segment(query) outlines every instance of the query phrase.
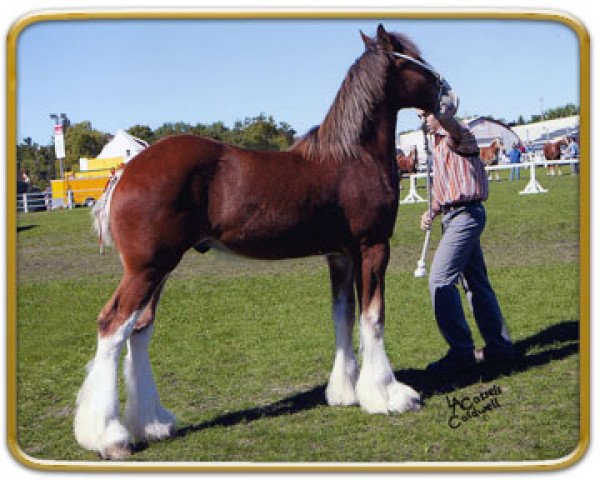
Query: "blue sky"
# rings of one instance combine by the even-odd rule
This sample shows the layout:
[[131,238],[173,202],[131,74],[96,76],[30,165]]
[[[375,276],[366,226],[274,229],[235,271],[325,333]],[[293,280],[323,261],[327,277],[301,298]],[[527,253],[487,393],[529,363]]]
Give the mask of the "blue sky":
[[[349,67],[363,51],[359,29],[372,36],[380,20],[298,20],[153,20],[40,22],[27,27],[19,37],[17,57],[18,113],[18,138],[31,137],[39,144],[50,144],[52,132],[50,113],[66,113],[73,123],[89,119],[94,128],[110,133],[139,123],[155,128],[168,121],[184,121],[192,124],[222,121],[227,125],[264,112],[290,124],[300,135],[322,121]],[[508,120],[539,114],[541,106],[550,108],[570,103],[579,104],[579,45],[577,35],[562,23],[543,21],[459,20],[423,20],[381,19],[387,30],[404,32],[421,48],[423,56],[448,79],[461,98],[460,115],[490,115]],[[418,124],[413,111],[399,113],[398,131],[414,128]]]

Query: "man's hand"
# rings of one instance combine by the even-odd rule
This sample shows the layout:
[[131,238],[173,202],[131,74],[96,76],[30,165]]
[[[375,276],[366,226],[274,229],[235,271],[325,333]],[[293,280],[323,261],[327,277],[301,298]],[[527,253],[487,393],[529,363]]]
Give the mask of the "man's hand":
[[454,93],[449,84],[444,80],[442,94],[440,99],[439,110],[436,116],[441,117],[453,117],[457,112],[459,104],[459,100],[458,96]]
[[423,231],[430,230],[432,225],[433,218],[434,218],[433,214],[430,215],[430,212],[431,211],[427,210],[422,214],[421,218],[420,227]]

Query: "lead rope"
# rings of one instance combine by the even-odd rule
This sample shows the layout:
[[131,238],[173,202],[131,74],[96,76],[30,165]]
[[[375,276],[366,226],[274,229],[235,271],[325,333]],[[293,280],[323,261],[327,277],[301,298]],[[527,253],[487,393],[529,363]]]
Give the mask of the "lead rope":
[[431,169],[432,153],[429,142],[429,138],[427,133],[427,129],[425,121],[423,121],[421,127],[424,139],[424,149],[426,153],[426,163],[427,183],[426,181],[428,207],[430,218],[432,213],[432,206],[431,177]]

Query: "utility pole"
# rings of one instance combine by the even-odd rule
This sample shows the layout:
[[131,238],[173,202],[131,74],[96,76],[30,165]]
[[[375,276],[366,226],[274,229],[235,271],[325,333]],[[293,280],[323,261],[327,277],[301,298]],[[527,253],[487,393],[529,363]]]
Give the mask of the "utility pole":
[[[540,103],[541,119],[542,123],[545,119],[544,114],[544,109],[543,104],[544,100],[543,97],[540,97],[539,99]],[[546,141],[548,140],[547,131],[548,130],[544,130],[545,134],[544,136]]]
[[60,173],[60,178],[63,179],[64,177],[64,170],[63,163],[65,156],[65,150],[64,135],[66,127],[71,123],[65,113],[61,113],[60,116],[54,113],[49,116],[54,122],[54,141],[56,158],[59,159]]

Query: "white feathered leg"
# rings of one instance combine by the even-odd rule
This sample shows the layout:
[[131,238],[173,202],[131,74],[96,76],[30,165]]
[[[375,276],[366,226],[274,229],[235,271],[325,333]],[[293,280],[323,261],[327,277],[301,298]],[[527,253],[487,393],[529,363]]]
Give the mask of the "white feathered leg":
[[408,410],[417,409],[420,405],[420,397],[413,389],[401,383],[396,381],[384,347],[384,302],[385,272],[389,258],[389,244],[361,245],[361,274],[357,276],[357,290],[361,296],[360,332],[361,338],[362,364],[356,388],[361,407],[368,412],[377,413],[402,412]]
[[[345,406],[358,404],[358,398],[356,394],[355,388],[358,375],[358,369],[353,346],[352,335],[352,331],[354,320],[354,312],[348,312],[348,303],[346,299],[340,298],[334,304],[334,315],[336,343],[336,351],[334,363],[326,390],[326,399],[329,405],[341,405]],[[348,318],[351,314],[353,319]]]
[[159,394],[153,377],[148,349],[153,330],[153,323],[142,330],[133,332],[128,341],[128,352],[124,361],[124,373],[128,396],[124,417],[124,422],[136,441],[164,439],[172,435],[176,420],[175,416],[161,405]]
[[128,453],[129,433],[119,420],[120,413],[118,393],[118,367],[120,355],[126,340],[131,333],[141,311],[135,311],[124,324],[120,326],[114,334],[104,337],[98,337],[96,356],[88,366],[88,372],[85,380],[78,394],[74,425],[75,436],[80,445],[87,449],[99,452],[105,458],[114,458]]
[[358,373],[358,369],[353,346],[353,329],[355,318],[354,278],[353,264],[350,258],[342,256],[333,256],[328,258],[332,290],[332,298],[333,304],[332,313],[335,330],[336,350],[334,362],[325,394],[328,405],[340,405],[345,406],[358,404],[358,399],[355,389]]
[[420,395],[410,387],[396,380],[384,348],[384,326],[378,321],[379,313],[376,309],[365,314],[361,315],[360,324],[362,359],[362,366],[356,388],[361,407],[369,413],[381,413],[402,412],[410,410],[418,410],[420,406]]

